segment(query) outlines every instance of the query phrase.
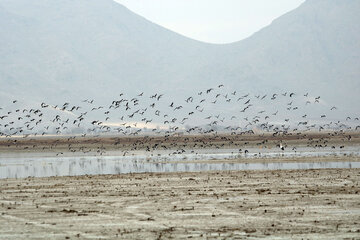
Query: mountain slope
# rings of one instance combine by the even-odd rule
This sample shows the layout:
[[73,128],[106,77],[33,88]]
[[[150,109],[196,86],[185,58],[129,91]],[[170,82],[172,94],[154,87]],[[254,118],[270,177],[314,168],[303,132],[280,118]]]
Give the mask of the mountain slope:
[[[4,33],[1,38],[5,44],[0,46],[2,55],[1,74],[1,83],[14,93],[25,87],[26,91],[32,91],[35,96],[44,91],[38,92],[39,88],[44,89],[52,96],[57,93],[64,94],[71,98],[74,93],[86,94],[88,92],[95,94],[100,89],[109,90],[115,87],[127,89],[133,88],[142,84],[146,88],[153,84],[154,80],[160,85],[167,84],[168,77],[163,72],[164,68],[170,72],[174,82],[181,81],[181,77],[174,79],[178,71],[190,72],[196,65],[184,60],[197,58],[202,56],[198,52],[207,51],[208,44],[204,44],[181,36],[149,22],[116,3],[110,0],[98,1],[78,1],[58,0],[54,6],[54,1],[45,0],[41,1],[32,1],[17,0],[0,2],[6,9],[5,14],[0,14],[7,20],[0,23]],[[15,19],[16,26],[6,29],[7,24],[11,19]],[[90,88],[82,89],[85,84]]]
[[228,50],[231,62],[238,62],[237,66],[230,66],[232,72],[239,72],[238,66],[244,67],[246,73],[238,75],[245,81],[249,83],[255,78],[264,86],[269,84],[294,90],[301,89],[307,89],[311,91],[339,98],[345,96],[359,100],[360,84],[358,80],[360,76],[360,26],[355,23],[360,21],[360,1],[339,1],[309,0],[295,10],[277,19],[269,26],[245,40],[229,45]]
[[39,101],[50,101],[57,102],[73,99],[77,100],[89,97],[100,99],[107,99],[125,91],[131,95],[145,90],[149,92],[165,92],[181,100],[187,94],[222,82],[230,90],[235,89],[239,91],[267,93],[282,91],[309,92],[314,95],[322,95],[332,104],[341,104],[347,112],[355,110],[359,113],[360,71],[360,26],[355,23],[360,22],[360,2],[355,0],[344,1],[338,0],[308,0],[298,8],[275,20],[272,24],[245,40],[230,44],[222,45],[208,44],[189,39],[150,22],[111,0],[39,0],[35,1],[19,0],[0,0],[0,83],[2,87],[0,94],[4,98],[10,96]]

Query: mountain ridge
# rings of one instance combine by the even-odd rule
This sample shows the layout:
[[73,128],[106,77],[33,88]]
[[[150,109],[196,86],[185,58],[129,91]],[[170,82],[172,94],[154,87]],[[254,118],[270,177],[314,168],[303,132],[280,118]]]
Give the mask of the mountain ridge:
[[[355,102],[359,100],[360,84],[357,79],[360,75],[360,28],[354,23],[360,20],[356,13],[360,6],[357,1],[338,1],[308,0],[298,8],[276,19],[268,26],[244,40],[228,44],[208,44],[188,38],[157,25],[132,12],[125,7],[111,0],[92,1],[48,0],[29,1],[21,0],[0,0],[0,44],[0,53],[2,57],[0,61],[0,84],[6,88],[6,95],[20,96],[38,101],[61,101],[96,96],[100,99],[114,96],[123,91],[133,94],[143,90],[154,92],[165,92],[177,99],[181,99],[193,89],[203,89],[223,82],[227,88],[253,92],[288,91],[312,91],[344,105],[347,112],[356,108]],[[336,88],[342,83],[343,89]]]

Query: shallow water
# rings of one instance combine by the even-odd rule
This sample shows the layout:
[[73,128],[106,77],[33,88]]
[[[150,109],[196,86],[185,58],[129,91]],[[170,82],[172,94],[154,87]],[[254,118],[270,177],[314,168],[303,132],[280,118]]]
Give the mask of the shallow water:
[[[278,148],[274,149],[264,148],[247,148],[248,152],[244,154],[244,151],[239,152],[239,149],[206,149],[186,150],[186,152],[179,154],[174,150],[156,150],[151,152],[141,151],[136,151],[126,152],[125,157],[123,151],[109,151],[105,152],[104,156],[111,157],[111,156],[128,160],[139,160],[150,159],[153,161],[164,161],[195,160],[231,159],[240,158],[267,158],[290,157],[315,157],[349,155],[360,156],[360,146],[347,146],[343,149],[327,149],[303,147],[299,148],[299,147],[294,151],[289,148],[284,151],[279,150]],[[43,152],[12,152],[0,153],[0,164],[7,160],[16,158],[19,159],[41,159],[51,157],[56,157],[57,152]],[[74,153],[68,152],[64,153],[57,158],[64,157],[84,157],[99,156],[99,154],[90,153],[84,154],[78,152]]]
[[203,163],[195,163],[190,161],[176,162],[167,161],[163,163],[156,158],[152,159],[145,156],[127,156],[123,157],[115,156],[108,156],[94,157],[88,156],[86,157],[60,157],[32,158],[12,158],[5,161],[1,161],[0,168],[0,178],[14,178],[37,177],[64,176],[90,175],[107,174],[135,173],[146,172],[193,172],[223,170],[221,171],[232,170],[269,170],[292,169],[308,169],[331,168],[360,168],[360,162],[321,162],[313,163],[309,162],[275,163],[212,163],[207,162]]
[[[89,175],[104,174],[137,173],[135,172],[178,172],[185,171],[190,172],[220,170],[265,170],[288,169],[342,168],[360,168],[360,162],[331,162],[311,163],[307,162],[277,163],[271,163],[271,159],[278,158],[296,158],[309,157],[343,156],[347,155],[360,156],[360,148],[357,146],[348,146],[344,149],[329,149],[299,148],[295,151],[288,150],[284,151],[279,151],[279,149],[269,149],[249,148],[247,153],[239,153],[238,149],[200,149],[193,153],[189,150],[181,154],[174,154],[174,150],[149,152],[139,151],[123,156],[123,152],[107,152],[105,156],[75,155],[71,153],[66,153],[61,156],[53,156],[57,154],[53,152],[9,153],[0,153],[0,178],[13,178],[36,177]],[[226,160],[250,158],[251,159],[265,158],[268,163],[227,163]],[[225,163],[211,163],[212,160],[223,160]],[[195,162],[199,160],[206,160],[203,162]]]

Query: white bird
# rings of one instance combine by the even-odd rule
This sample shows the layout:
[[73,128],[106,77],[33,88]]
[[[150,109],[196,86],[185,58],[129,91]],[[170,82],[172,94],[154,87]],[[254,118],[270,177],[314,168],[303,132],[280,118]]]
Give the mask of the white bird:
[[285,148],[282,144],[281,142],[279,146],[281,150],[284,150]]

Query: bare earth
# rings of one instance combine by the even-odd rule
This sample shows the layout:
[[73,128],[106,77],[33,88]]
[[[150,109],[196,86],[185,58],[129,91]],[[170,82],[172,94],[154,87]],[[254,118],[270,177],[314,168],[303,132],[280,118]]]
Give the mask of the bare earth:
[[338,149],[342,146],[360,146],[360,132],[352,132],[334,135],[329,133],[310,133],[299,135],[292,135],[272,136],[271,134],[263,135],[232,135],[226,134],[220,135],[195,135],[173,136],[168,137],[162,136],[134,136],[130,137],[122,136],[102,136],[98,137],[62,136],[49,137],[43,136],[29,137],[25,138],[19,137],[15,138],[0,138],[0,153],[21,153],[46,152],[61,153],[62,156],[69,155],[108,155],[108,153],[113,151],[120,152],[129,151],[128,155],[135,151],[144,150],[148,148],[152,151],[168,149],[177,149],[196,150],[200,149],[229,148],[242,149],[242,151],[248,148],[257,148],[278,149],[277,144],[281,141],[289,150],[293,147],[307,147],[326,150],[332,147]]
[[0,239],[141,239],[180,239],[184,238],[207,239],[253,239],[258,238],[283,239],[360,239],[360,169],[325,169],[321,170],[253,171],[183,173],[137,174],[14,179],[0,180]]

